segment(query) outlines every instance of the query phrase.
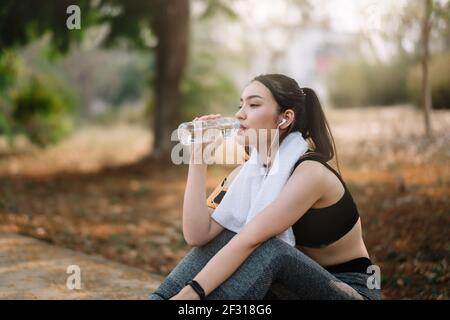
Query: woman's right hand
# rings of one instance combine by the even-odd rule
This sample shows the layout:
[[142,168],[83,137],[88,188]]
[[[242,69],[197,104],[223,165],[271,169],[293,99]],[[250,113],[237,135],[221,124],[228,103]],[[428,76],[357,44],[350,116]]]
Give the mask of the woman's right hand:
[[[214,150],[223,142],[223,138],[220,134],[214,141],[207,141],[200,143],[193,143],[191,146],[191,163],[193,162],[192,155],[196,154],[195,155],[195,164],[210,164],[211,160],[211,156],[209,151]],[[203,121],[215,119],[222,117],[221,114],[211,114],[207,115],[203,115],[192,120],[193,122],[198,121]],[[213,143],[215,145],[211,148],[210,146],[207,150],[206,147]],[[204,151],[207,151],[204,155]],[[212,155],[214,155],[214,151]]]

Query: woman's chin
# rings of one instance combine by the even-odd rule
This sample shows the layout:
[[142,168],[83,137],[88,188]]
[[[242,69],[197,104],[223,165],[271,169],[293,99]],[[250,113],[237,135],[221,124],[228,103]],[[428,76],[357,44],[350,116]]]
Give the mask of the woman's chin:
[[247,128],[245,129],[240,129],[235,137],[236,142],[241,145],[247,147],[257,146],[259,138],[258,135],[259,130],[251,128]]

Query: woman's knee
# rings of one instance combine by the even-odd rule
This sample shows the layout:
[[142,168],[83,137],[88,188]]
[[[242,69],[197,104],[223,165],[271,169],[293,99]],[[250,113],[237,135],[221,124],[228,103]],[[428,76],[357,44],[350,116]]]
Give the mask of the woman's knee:
[[193,247],[174,268],[168,275],[158,289],[151,295],[150,299],[154,300],[158,300],[158,293],[164,297],[169,297],[179,291],[183,287],[185,282],[191,279],[201,271],[204,267],[217,252],[236,234],[228,230],[225,230],[221,233],[219,235],[204,246],[198,247]]
[[201,271],[202,268],[209,262],[211,258],[215,256],[218,251],[231,239],[232,235],[231,231],[225,230],[227,231],[220,234],[214,239],[209,243],[203,246],[199,247],[195,247],[191,248],[178,264],[175,267],[168,276],[168,278],[177,279],[182,279],[189,278]]

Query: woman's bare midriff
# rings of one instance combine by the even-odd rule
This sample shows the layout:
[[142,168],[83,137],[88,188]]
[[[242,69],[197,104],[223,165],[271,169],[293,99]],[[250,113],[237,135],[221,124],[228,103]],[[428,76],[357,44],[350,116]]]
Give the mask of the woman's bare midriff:
[[[328,266],[346,262],[353,259],[361,257],[370,257],[363,241],[362,235],[361,218],[357,222],[347,234],[335,242],[325,247],[317,248],[312,248],[301,246],[297,246],[295,247],[323,266]],[[326,192],[311,208],[321,208],[333,205],[335,203],[343,196],[345,190],[342,184],[335,174],[328,169],[326,169],[326,179],[325,183],[326,187]]]
[[295,247],[323,266],[335,265],[341,263],[360,257],[369,257],[368,253],[362,238],[361,225],[361,220],[359,219],[353,228],[345,236],[333,243],[323,248],[312,248],[301,246],[297,246]]

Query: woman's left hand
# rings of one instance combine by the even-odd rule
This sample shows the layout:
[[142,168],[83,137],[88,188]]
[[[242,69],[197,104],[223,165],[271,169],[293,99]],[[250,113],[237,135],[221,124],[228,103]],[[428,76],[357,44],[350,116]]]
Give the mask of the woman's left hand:
[[195,292],[191,286],[185,286],[179,293],[169,299],[170,300],[200,300],[200,298],[196,292]]

